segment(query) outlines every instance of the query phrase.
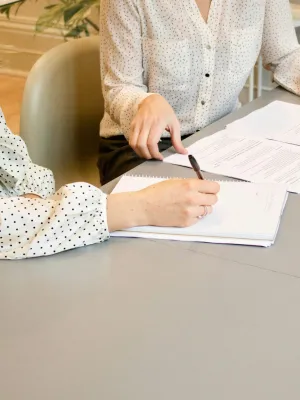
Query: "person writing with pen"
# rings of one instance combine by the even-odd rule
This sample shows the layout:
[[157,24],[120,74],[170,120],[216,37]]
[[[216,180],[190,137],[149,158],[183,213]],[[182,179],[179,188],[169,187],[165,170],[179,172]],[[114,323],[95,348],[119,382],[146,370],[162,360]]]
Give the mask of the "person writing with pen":
[[9,130],[0,108],[0,259],[18,259],[51,255],[75,248],[105,241],[113,231],[144,225],[182,227],[193,225],[207,214],[212,212],[213,205],[217,202],[218,183],[194,179],[171,179],[138,191],[109,195],[104,194],[100,189],[83,182],[73,183],[63,186],[55,193],[55,182],[51,171],[35,164],[31,160],[24,141]]
[[182,140],[239,107],[238,97],[260,53],[265,67],[272,70],[275,82],[293,93],[300,94],[300,49],[295,32],[288,0],[151,0],[101,0],[100,37],[101,73],[105,106],[105,113],[100,129],[99,162],[100,178],[102,185],[148,159],[162,159],[162,151],[173,145],[177,152],[185,154]]

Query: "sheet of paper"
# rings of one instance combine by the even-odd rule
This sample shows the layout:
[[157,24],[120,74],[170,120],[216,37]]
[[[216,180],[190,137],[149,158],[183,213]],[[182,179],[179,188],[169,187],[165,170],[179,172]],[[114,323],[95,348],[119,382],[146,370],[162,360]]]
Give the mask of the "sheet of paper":
[[146,239],[159,240],[169,240],[178,241],[197,242],[209,243],[222,244],[229,244],[244,245],[264,247],[270,247],[274,242],[274,240],[270,241],[266,240],[255,240],[245,239],[227,238],[205,237],[198,238],[200,237],[181,235],[173,235],[159,234],[143,232],[135,232],[120,231],[114,232],[110,236],[117,237],[142,238]]
[[300,106],[294,104],[278,101],[274,101],[268,105],[251,113],[245,117],[235,121],[227,126],[228,131],[242,136],[253,137],[257,137],[269,139],[291,144],[300,145]]
[[[113,233],[113,236],[140,237],[175,240],[243,244],[266,246],[270,245],[274,242],[280,222],[280,218],[286,201],[287,194],[285,186],[270,184],[266,185],[228,182],[220,182],[220,190],[218,203],[214,207],[214,212],[193,226],[186,228],[160,227],[137,227],[121,232]],[[164,178],[155,178],[128,176],[123,176],[113,192],[114,193],[139,190],[152,184],[160,182]]]
[[[300,147],[278,142],[267,140],[267,139],[244,137],[225,130],[200,140],[188,147],[189,154],[193,154],[197,160],[201,168],[205,171],[257,183],[275,183],[286,184],[289,191],[297,193],[300,193]],[[187,156],[184,155],[174,154],[164,159],[165,162],[182,166],[191,167]]]

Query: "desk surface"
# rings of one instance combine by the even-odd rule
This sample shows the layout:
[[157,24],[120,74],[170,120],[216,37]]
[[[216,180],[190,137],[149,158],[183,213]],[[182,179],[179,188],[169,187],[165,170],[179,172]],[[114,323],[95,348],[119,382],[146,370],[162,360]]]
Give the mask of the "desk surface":
[[[300,263],[298,257],[298,235],[300,223],[300,196],[290,195],[277,240],[274,246],[268,249],[246,247],[115,238],[105,243],[51,257],[14,262],[0,262],[0,398],[4,400],[100,400],[181,400],[186,399],[227,400],[295,400],[300,398],[300,278]],[[212,125],[187,140],[187,144],[222,128],[226,123],[276,99],[300,103],[300,99],[280,90],[275,90],[235,113]],[[192,170],[158,162],[147,162],[136,169],[135,173],[169,176],[193,176]],[[114,183],[104,187],[109,192]]]

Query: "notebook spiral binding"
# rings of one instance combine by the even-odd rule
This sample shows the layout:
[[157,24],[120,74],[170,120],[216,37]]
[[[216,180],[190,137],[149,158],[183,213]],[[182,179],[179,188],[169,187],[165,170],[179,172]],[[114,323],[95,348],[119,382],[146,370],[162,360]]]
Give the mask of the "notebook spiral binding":
[[[132,178],[141,178],[160,179],[168,180],[171,179],[189,179],[191,178],[175,177],[158,176],[144,175],[140,174],[136,174],[134,175],[125,173],[123,176],[129,177]],[[232,183],[242,184],[242,183],[246,184],[250,184],[252,182],[240,180],[233,180],[219,179],[215,181],[217,182],[221,182]],[[215,180],[209,179],[204,179],[207,181],[211,181],[213,182]],[[196,176],[195,179],[197,179]]]

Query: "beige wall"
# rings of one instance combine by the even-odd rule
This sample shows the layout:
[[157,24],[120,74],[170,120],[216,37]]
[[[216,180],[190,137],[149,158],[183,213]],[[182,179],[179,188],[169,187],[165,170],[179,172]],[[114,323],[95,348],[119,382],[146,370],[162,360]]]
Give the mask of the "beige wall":
[[10,20],[6,20],[6,16],[0,15],[0,72],[26,76],[34,63],[44,52],[63,41],[60,31],[56,29],[51,30],[41,34],[35,35],[34,33],[36,17],[42,12],[44,5],[48,3],[46,0],[32,0],[25,4],[21,7],[17,15],[12,15]]

